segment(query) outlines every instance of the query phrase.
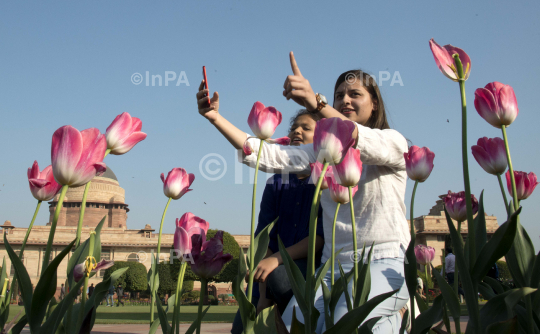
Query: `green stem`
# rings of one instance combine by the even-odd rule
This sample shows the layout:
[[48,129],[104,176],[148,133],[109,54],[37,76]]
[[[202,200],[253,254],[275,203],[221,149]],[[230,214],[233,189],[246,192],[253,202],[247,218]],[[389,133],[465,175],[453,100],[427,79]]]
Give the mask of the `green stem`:
[[355,219],[354,208],[352,193],[352,188],[353,187],[349,186],[349,199],[351,218],[352,227],[353,241],[353,249],[355,256],[355,260],[353,264],[354,268],[354,283],[352,286],[352,299],[355,300],[356,290],[356,286],[358,279],[358,261],[363,261],[363,258],[358,260],[357,239]]
[[[455,258],[455,262],[454,281],[454,290],[459,300],[459,292],[458,294],[459,288],[459,278],[458,276],[459,272],[457,263],[458,261],[456,256]],[[458,236],[461,237],[461,228],[462,222],[458,222]]]
[[[454,54],[453,57],[455,61],[457,71],[460,79],[459,82],[462,110],[462,148],[463,168],[466,206],[467,212],[468,233],[469,263],[474,264],[476,260],[475,231],[475,223],[473,218],[468,163],[467,129],[467,110],[465,90],[465,77],[462,64],[458,54]],[[478,307],[476,301],[475,305],[467,305],[470,317],[473,324],[473,330],[480,333],[480,319]],[[473,290],[472,294],[476,296],[478,290],[476,282],[473,282]],[[457,264],[456,266],[456,283],[457,281]]]
[[507,217],[509,214],[509,210],[507,198],[506,194],[502,180],[501,175],[497,175],[497,176],[499,183],[501,191],[505,205],[506,213],[507,211]]
[[108,148],[105,153],[104,155],[104,159],[110,152],[112,150]]
[[180,268],[177,281],[177,285],[176,289],[174,309],[173,318],[173,333],[181,334],[180,333],[180,329],[179,327],[180,321],[179,317],[180,313],[180,305],[179,301],[180,301],[183,284],[187,262],[182,262]]
[[331,288],[332,288],[334,284],[335,258],[335,232],[337,217],[339,209],[341,204],[337,203],[333,224],[332,235],[332,241],[331,262]]
[[[417,187],[419,182],[416,179],[414,186],[411,198],[410,213],[410,227],[411,241],[410,241],[412,245],[415,245],[415,237],[416,239],[414,224],[414,201]],[[415,316],[415,302],[414,304],[415,296],[415,292],[417,289],[414,290],[410,297],[411,303],[411,310],[410,314],[411,318],[411,332],[415,333],[414,332],[415,322],[416,317]],[[416,260],[414,260],[414,264],[416,267]],[[415,266],[415,270],[416,272],[416,268]]]
[[51,225],[49,236],[43,260],[42,270],[40,271],[42,276],[48,266],[54,238],[56,228],[60,212],[63,206],[63,201],[66,193],[68,189],[68,185],[64,185],[61,189],[61,192],[57,204]]
[[38,200],[37,206],[31,222],[28,228],[22,244],[21,247],[21,249],[19,255],[19,259],[22,259],[24,250],[31,231],[33,227],[34,223],[40,208],[42,201],[40,200]]
[[510,178],[511,179],[512,191],[514,210],[517,211],[519,207],[519,202],[517,196],[517,192],[515,178],[510,153],[508,141],[506,131],[506,126],[502,125],[501,127],[503,135],[508,162]]
[[[79,315],[78,317],[76,329],[80,329],[81,328],[84,317],[85,311],[85,305],[87,298],[87,293],[89,274],[88,272],[85,272],[83,288],[82,295],[81,304],[79,310]],[[91,260],[93,256],[93,253],[95,241],[95,231],[91,231],[90,235],[88,253],[89,260],[92,265],[93,263]]]
[[162,234],[162,230],[164,221],[168,207],[172,199],[173,198],[169,197],[163,213],[160,225],[158,240],[157,249],[157,255],[155,259],[156,263],[155,270],[156,268],[156,272],[152,272],[152,276],[151,278],[154,282],[152,286],[151,297],[150,312],[150,325],[152,325],[154,318],[154,307],[156,288],[157,280],[157,276],[156,274],[158,270],[158,266],[160,261],[159,257],[160,253],[161,242]]
[[255,241],[254,242],[255,236],[254,237],[255,229],[255,223],[256,201],[256,197],[257,181],[260,159],[263,146],[265,140],[261,140],[259,149],[257,157],[254,179],[252,199],[251,229],[250,236],[249,266],[249,276],[247,296],[249,302],[251,302],[252,298],[253,283],[254,277],[254,259],[255,251],[254,247]]
[[[321,192],[321,186],[327,169],[329,164],[328,162],[324,162],[322,170],[316,186],[310,212],[310,217],[308,246],[307,267],[305,291],[305,298],[307,303],[313,306],[314,300],[313,286],[314,282],[315,266],[316,230],[317,224],[318,210]],[[311,324],[311,313],[312,307],[307,307],[307,314],[304,314],[306,333],[312,333]]]
[[77,228],[76,241],[74,247],[74,249],[78,248],[80,244],[81,236],[82,232],[83,220],[84,218],[86,205],[87,197],[91,183],[91,181],[85,185],[84,193],[83,194],[81,206],[78,223]]
[[196,333],[199,334],[201,333],[202,317],[202,310],[204,298],[205,294],[206,296],[207,284],[207,280],[203,278],[201,278],[201,282],[200,299],[198,307],[198,324]]

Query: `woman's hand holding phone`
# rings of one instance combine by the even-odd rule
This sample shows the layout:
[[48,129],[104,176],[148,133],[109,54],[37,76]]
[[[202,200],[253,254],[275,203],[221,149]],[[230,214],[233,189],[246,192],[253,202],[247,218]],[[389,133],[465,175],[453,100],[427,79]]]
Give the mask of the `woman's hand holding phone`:
[[215,92],[210,100],[210,106],[208,106],[208,101],[209,93],[208,89],[205,89],[205,82],[206,81],[202,80],[200,85],[199,90],[196,95],[198,104],[199,113],[211,122],[215,122],[219,114],[218,112],[219,106],[219,96],[218,92]]

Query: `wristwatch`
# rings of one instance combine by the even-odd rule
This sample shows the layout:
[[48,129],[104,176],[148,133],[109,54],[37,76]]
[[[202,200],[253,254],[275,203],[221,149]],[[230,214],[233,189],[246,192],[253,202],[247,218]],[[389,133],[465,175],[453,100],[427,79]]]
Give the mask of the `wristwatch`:
[[327,100],[325,96],[319,93],[316,93],[317,107],[310,113],[316,113],[320,112],[323,108],[327,106],[328,104]]

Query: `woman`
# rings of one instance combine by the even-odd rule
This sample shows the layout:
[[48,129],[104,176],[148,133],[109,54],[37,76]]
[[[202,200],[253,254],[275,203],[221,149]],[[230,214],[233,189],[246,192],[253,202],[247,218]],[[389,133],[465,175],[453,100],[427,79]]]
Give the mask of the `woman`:
[[[389,128],[385,112],[384,103],[375,80],[362,71],[354,70],[342,73],[336,81],[333,107],[327,104],[324,96],[314,93],[308,81],[302,76],[292,53],[290,57],[293,74],[285,79],[283,95],[324,118],[337,117],[355,122],[356,127],[353,133],[356,148],[360,149],[363,170],[356,194],[353,199],[358,245],[366,244],[367,251],[374,242],[371,266],[371,284],[370,299],[380,294],[399,289],[397,293],[377,306],[367,318],[381,317],[373,328],[373,333],[398,333],[401,321],[399,310],[403,308],[409,298],[403,272],[404,252],[410,240],[405,213],[404,197],[407,177],[403,155],[408,150],[406,139],[398,132]],[[272,169],[278,172],[305,173],[309,170],[309,163],[317,161],[312,144],[296,147],[285,147],[277,145],[264,145],[261,153],[260,170]],[[249,135],[238,129],[218,113],[219,95],[214,93],[209,107],[205,104],[208,91],[201,88],[197,95],[200,114],[206,117],[226,138],[235,148],[240,149]],[[353,253],[352,236],[352,220],[346,206],[338,214],[336,225],[336,249],[343,249],[337,258],[346,271],[350,270],[357,255]],[[332,222],[336,206],[325,189],[322,194],[323,223],[326,241],[323,251],[322,262],[330,258]],[[343,294],[334,313],[336,322],[348,311]],[[254,150],[252,155],[244,157],[243,162],[251,166],[259,151],[255,140],[249,139]],[[295,300],[293,299],[283,314],[283,320],[290,325]],[[316,307],[320,313],[325,313],[320,289],[316,296]],[[324,329],[324,317],[320,316],[316,332],[321,333]],[[302,315],[297,312],[297,317],[303,322]]]

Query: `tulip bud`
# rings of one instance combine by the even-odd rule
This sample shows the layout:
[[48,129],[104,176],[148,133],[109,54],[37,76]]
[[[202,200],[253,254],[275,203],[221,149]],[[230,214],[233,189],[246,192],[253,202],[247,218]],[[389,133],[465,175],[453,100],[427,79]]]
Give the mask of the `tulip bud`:
[[271,137],[274,133],[277,127],[282,121],[282,114],[273,107],[265,107],[262,103],[257,101],[253,106],[249,115],[248,120],[248,124],[251,129],[256,136],[260,139],[265,140]]
[[499,82],[493,82],[486,85],[485,88],[478,88],[475,92],[475,97],[474,104],[478,114],[494,127],[499,128],[503,126],[509,126],[515,120],[519,112],[517,102],[513,88],[509,85],[505,85]]
[[44,201],[51,201],[58,192],[61,189],[62,185],[58,184],[54,178],[51,165],[47,166],[42,172],[39,171],[39,167],[37,161],[35,161],[32,167],[28,169],[27,173],[30,189],[32,194],[37,200]]
[[[514,175],[516,186],[517,196],[518,200],[526,199],[531,195],[538,184],[537,180],[537,176],[532,172],[528,174],[524,172],[518,171],[514,171]],[[509,193],[513,196],[511,181],[510,175],[510,171],[507,171],[506,174],[507,186]]]
[[176,200],[182,197],[186,193],[192,190],[188,188],[190,187],[195,178],[194,174],[188,174],[185,169],[181,168],[173,168],[168,174],[166,180],[164,177],[164,173],[161,174],[161,178],[163,182],[163,189],[165,196]]
[[207,232],[209,227],[209,223],[202,219],[189,212],[183,215],[180,219],[176,219],[176,230],[174,236],[174,240],[173,244],[176,251],[181,255],[190,253],[192,248],[191,237],[196,234],[200,234],[205,236]]
[[454,54],[458,54],[463,67],[464,80],[467,80],[469,76],[471,68],[471,61],[468,55],[462,49],[455,47],[451,45],[446,45],[442,47],[434,41],[433,37],[429,42],[431,50],[433,54],[436,64],[444,75],[453,81],[458,82],[460,78],[459,77],[453,56]]
[[[447,195],[444,199],[445,206],[448,213],[451,218],[459,222],[464,222],[467,218],[467,212],[466,207],[465,192],[463,191],[456,193],[452,193],[450,190]],[[472,215],[476,214],[478,210],[478,202],[474,195],[471,193]]]
[[[314,163],[310,163],[311,172],[310,179],[310,183],[315,184],[317,184],[322,172],[323,164],[322,164],[318,161]],[[333,177],[333,170],[332,166],[328,166],[325,173],[321,186],[321,190],[327,189],[329,188],[329,184],[327,182],[326,177]]]
[[487,173],[495,175],[502,175],[506,169],[508,162],[506,154],[504,141],[500,138],[496,137],[491,139],[486,137],[478,139],[477,145],[472,146],[472,153],[474,157],[479,164]]
[[146,138],[147,134],[140,131],[142,127],[142,123],[139,118],[131,117],[129,113],[125,112],[116,117],[111,124],[106,130],[106,134],[107,148],[111,150],[110,153],[116,155],[120,155],[126,153],[134,147],[138,143]]
[[336,179],[338,179],[340,184],[345,187],[356,186],[360,180],[362,171],[362,163],[360,159],[360,150],[351,147],[348,150],[342,162],[334,166],[334,170],[336,175]]
[[349,148],[353,146],[355,141],[352,135],[354,131],[355,127],[354,123],[350,121],[337,118],[328,118],[318,121],[314,132],[313,143],[313,147],[318,161],[324,163],[325,161],[335,165],[341,163]]
[[414,252],[416,257],[417,263],[424,265],[428,265],[429,264],[434,260],[435,254],[435,250],[433,247],[420,244],[414,247]]
[[[330,197],[337,203],[344,204],[349,203],[350,198],[349,195],[349,188],[341,185],[336,182],[332,177],[326,177],[326,181],[329,186]],[[357,185],[352,188],[352,196],[353,198],[358,189]]]
[[435,154],[426,147],[420,148],[414,145],[410,147],[408,152],[404,153],[404,157],[406,165],[406,171],[410,179],[414,181],[423,182],[428,178],[434,166],[433,162],[434,160]]

